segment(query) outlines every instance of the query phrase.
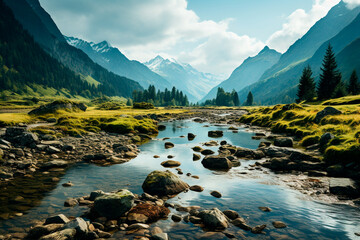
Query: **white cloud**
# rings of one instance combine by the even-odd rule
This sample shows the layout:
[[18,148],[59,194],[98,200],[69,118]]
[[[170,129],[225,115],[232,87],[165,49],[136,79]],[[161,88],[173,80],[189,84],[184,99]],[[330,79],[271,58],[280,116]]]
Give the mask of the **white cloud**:
[[165,56],[177,58],[180,54],[180,60],[189,63],[200,70],[215,73],[229,73],[246,58],[257,53],[265,44],[247,36],[240,36],[228,30],[229,19],[218,22],[210,20],[203,21],[192,11],[187,9],[187,0],[149,0],[145,1],[119,0],[106,1],[106,5],[97,0],[41,0],[42,6],[48,10],[61,30],[66,35],[73,36],[96,42],[107,40],[122,51],[131,59],[146,61],[158,54],[165,53]]
[[[331,8],[339,2],[339,0],[315,0],[315,1],[310,11],[306,12],[305,10],[301,9],[296,10],[287,17],[287,21],[283,25],[281,30],[277,31],[272,35],[270,37],[267,42],[267,45],[281,52],[285,52],[288,48],[291,45],[298,39],[302,37],[317,21],[326,15]],[[360,0],[345,0],[348,1],[360,1]]]
[[351,9],[355,8],[356,7],[360,6],[360,0],[344,0],[344,2],[348,4],[346,5]]

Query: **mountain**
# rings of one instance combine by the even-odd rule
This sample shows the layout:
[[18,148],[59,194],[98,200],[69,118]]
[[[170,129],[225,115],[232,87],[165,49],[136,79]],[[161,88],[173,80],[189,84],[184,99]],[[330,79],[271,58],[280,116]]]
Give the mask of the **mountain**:
[[34,39],[45,51],[64,65],[80,75],[82,79],[96,85],[100,83],[103,90],[103,94],[110,95],[117,95],[127,97],[131,96],[132,90],[139,90],[143,89],[138,83],[125,77],[122,77],[110,72],[94,62],[82,51],[68,44],[48,13],[42,8],[38,0],[4,0],[5,4],[11,9],[15,17],[20,23],[25,30],[29,32]]
[[0,92],[8,91],[4,96],[15,93],[30,96],[57,95],[59,96],[72,97],[79,95],[86,97],[98,96],[102,88],[91,85],[84,81],[72,71],[64,66],[45,52],[22,27],[14,17],[11,10],[0,0]]
[[[272,104],[280,102],[292,102],[296,97],[297,85],[302,71],[305,66],[310,65],[317,81],[320,73],[320,68],[328,45],[331,44],[336,55],[340,53],[347,46],[360,37],[360,13],[359,13],[355,19],[341,30],[338,34],[323,43],[316,51],[312,57],[305,61],[290,67],[280,72],[274,77],[266,79],[266,81],[260,81],[250,87],[256,99],[262,100],[262,103]],[[351,73],[354,68],[353,66],[356,62],[356,61],[346,66],[342,61],[348,61],[343,52],[340,59],[337,59],[338,64],[345,80],[349,78]],[[250,89],[246,89],[240,92],[240,96],[244,97]],[[360,8],[357,9],[360,12]],[[351,57],[350,53],[349,57]]]
[[[293,44],[281,57],[278,63],[265,72],[262,76],[259,81],[245,88],[238,93],[241,101],[245,100],[249,91],[252,91],[255,101],[259,103],[266,104],[288,103],[294,101],[296,97],[297,84],[303,68],[308,64],[312,67],[315,73],[320,65],[324,53],[323,49],[325,45],[327,46],[329,40],[336,37],[344,28],[352,23],[357,17],[360,12],[360,7],[349,9],[342,0],[340,3],[332,8],[325,17],[321,19],[300,39]],[[360,31],[357,28],[353,29],[355,35]],[[344,44],[351,43],[344,40]],[[313,55],[318,57],[311,59]],[[342,50],[338,49],[337,53]],[[317,64],[313,65],[315,61]]]
[[188,97],[190,102],[197,102],[203,98],[213,86],[217,85],[221,81],[219,77],[212,74],[200,72],[194,68],[189,64],[180,63],[173,59],[165,59],[160,56],[158,56],[153,59],[145,63],[144,64],[150,69],[166,79],[173,85],[178,89],[184,92]]
[[164,90],[166,88],[171,89],[173,85],[159,75],[153,72],[147,67],[143,64],[137,61],[131,61],[123,54],[117,48],[113,47],[106,41],[101,42],[97,44],[92,42],[88,42],[78,38],[70,37],[65,37],[66,41],[71,45],[79,49],[86,53],[92,60],[108,70],[113,72],[118,75],[128,77],[126,78],[134,79],[138,82],[146,89],[149,85],[154,85],[158,89]]
[[356,71],[359,77],[360,75],[360,60],[359,62],[360,56],[360,38],[358,38],[348,45],[338,54],[337,54],[336,58],[339,64],[338,65],[341,72],[342,72],[343,80],[348,81],[353,70],[357,70]]
[[202,102],[208,99],[212,99],[216,97],[217,89],[221,87],[228,92],[234,90],[239,91],[248,86],[258,81],[265,71],[267,70],[279,61],[281,55],[282,54],[266,46],[263,50],[259,52],[257,56],[247,58],[239,67],[235,69],[229,78],[218,85],[211,90],[202,100]]

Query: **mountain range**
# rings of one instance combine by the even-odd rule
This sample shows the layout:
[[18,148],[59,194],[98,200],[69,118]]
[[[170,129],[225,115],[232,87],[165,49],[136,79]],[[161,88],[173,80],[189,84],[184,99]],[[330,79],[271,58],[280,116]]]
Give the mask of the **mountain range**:
[[258,81],[265,71],[271,67],[278,62],[282,54],[266,46],[256,56],[247,58],[242,64],[233,71],[230,77],[226,80],[222,82],[211,90],[202,100],[202,102],[206,100],[216,98],[217,89],[220,87],[229,92],[233,90],[239,91],[248,86]]
[[38,0],[4,0],[4,2],[12,11],[16,19],[22,26],[49,55],[56,59],[66,67],[78,74],[83,80],[95,85],[101,84],[101,89],[107,89],[103,94],[116,95],[127,97],[131,97],[133,90],[141,90],[142,88],[137,82],[110,72],[94,62],[82,51],[68,44],[60,31],[50,16],[41,6]]
[[165,59],[160,56],[158,56],[153,59],[145,63],[144,64],[150,69],[163,77],[169,81],[173,85],[178,89],[184,92],[188,97],[190,102],[197,102],[203,98],[210,90],[210,89],[215,86],[222,81],[221,77],[208,73],[200,72],[194,68],[189,64],[181,63],[173,59]]
[[[295,42],[280,58],[278,62],[267,70],[264,73],[257,82],[239,91],[239,96],[241,101],[245,101],[247,95],[250,90],[253,94],[256,102],[263,104],[289,103],[295,101],[298,82],[304,67],[309,65],[313,70],[317,81],[320,72],[320,68],[326,47],[330,44],[334,47],[334,51],[337,55],[348,45],[350,44],[360,36],[360,30],[359,19],[360,7],[351,9],[342,1],[332,8],[325,17],[321,19],[300,39]],[[340,61],[348,61],[347,58],[355,58],[351,55],[345,56],[344,52],[338,60],[338,64],[343,67],[339,69],[344,73],[344,79],[346,80],[353,69],[357,68],[351,64],[345,65]]]
[[137,61],[132,61],[128,59],[125,55],[120,52],[118,48],[113,47],[106,41],[101,42],[96,44],[92,42],[88,42],[84,40],[78,38],[70,37],[65,37],[66,41],[71,45],[81,50],[89,56],[92,60],[108,70],[113,72],[121,76],[136,80],[142,87],[146,88],[150,85],[154,85],[158,89],[163,90],[166,88],[171,89],[173,85],[169,83],[166,79],[155,73],[143,64]]

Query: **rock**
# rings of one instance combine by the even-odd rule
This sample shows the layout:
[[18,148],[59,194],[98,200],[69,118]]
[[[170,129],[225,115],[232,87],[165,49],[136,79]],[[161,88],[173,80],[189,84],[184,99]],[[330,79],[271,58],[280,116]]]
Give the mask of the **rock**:
[[265,157],[265,155],[262,151],[258,150],[254,150],[246,148],[239,147],[237,148],[236,149],[235,156],[239,158],[252,159],[260,159],[264,157]]
[[326,108],[316,114],[314,121],[317,123],[319,123],[321,120],[323,118],[330,115],[338,115],[342,113],[342,112],[332,107],[326,107]]
[[153,227],[155,228],[151,229],[151,235],[160,234],[158,233],[163,233],[162,229],[158,227]]
[[127,215],[127,218],[128,222],[133,223],[131,222],[149,223],[154,222],[162,218],[167,217],[170,212],[169,209],[163,206],[160,206],[147,203],[140,203],[131,209]]
[[228,170],[232,168],[232,165],[231,161],[228,160],[228,158],[219,156],[207,156],[201,161],[202,165],[206,168],[217,170]]
[[149,225],[141,223],[136,223],[129,225],[127,228],[127,230],[133,230],[148,229],[150,226]]
[[64,229],[75,229],[78,235],[83,235],[87,233],[88,233],[88,226],[84,219],[79,217],[77,217],[77,218],[67,223],[64,227]]
[[68,100],[57,100],[53,102],[45,105],[43,105],[33,110],[28,113],[30,115],[41,115],[51,113],[55,113],[59,110],[78,111],[78,110],[86,112],[87,107],[86,105],[82,103],[78,103]]
[[259,225],[254,227],[254,228],[251,229],[251,232],[255,234],[259,234],[263,232],[262,231],[266,228],[266,226],[264,223],[263,225]]
[[74,238],[76,234],[76,230],[74,229],[65,229],[42,237],[38,240],[65,240],[74,239]]
[[167,233],[160,233],[152,235],[152,239],[155,240],[167,240],[169,239]]
[[355,198],[359,196],[359,193],[358,188],[356,184],[352,179],[348,178],[330,178],[329,183],[329,187],[330,193],[337,195],[346,196],[351,198]]
[[44,224],[44,225],[51,224],[65,224],[71,221],[65,216],[66,215],[61,214],[47,218]]
[[282,137],[280,138],[276,138],[274,142],[274,145],[280,147],[293,147],[293,142],[292,138],[286,137]]
[[97,228],[96,232],[100,239],[101,238],[109,238],[113,235],[112,234],[98,229]]
[[164,125],[158,125],[158,130],[160,131],[164,131],[166,128],[166,126]]
[[194,185],[190,187],[190,190],[197,192],[201,192],[205,189],[204,188],[198,185]]
[[183,219],[182,218],[180,215],[174,214],[171,216],[171,219],[175,222],[179,222]]
[[211,195],[217,198],[221,198],[222,196],[223,195],[219,192],[217,191],[213,191],[209,193],[211,194]]
[[77,199],[73,198],[71,198],[67,199],[64,203],[64,206],[67,207],[73,207],[77,205],[78,203]]
[[192,133],[188,133],[188,135],[187,136],[189,141],[194,140],[192,139],[196,139],[194,138],[197,136]]
[[118,192],[114,193],[107,194],[96,198],[94,202],[94,205],[93,210],[101,216],[105,217],[109,219],[117,219],[121,217],[128,211],[133,207],[134,201],[135,196],[129,191],[125,189],[123,190],[119,190]]
[[101,190],[97,190],[90,193],[90,195],[89,200],[92,201],[93,201],[98,197],[105,195],[105,194],[106,193]]
[[220,142],[220,145],[223,146],[227,144],[227,141],[224,140]]
[[230,210],[226,210],[222,212],[231,220],[233,220],[239,217],[239,215],[236,211]]
[[65,187],[70,187],[75,185],[70,181],[69,182],[63,183],[62,186]]
[[203,144],[206,146],[218,146],[219,145],[217,141],[212,140]]
[[273,210],[271,208],[267,207],[259,207],[260,210],[264,212],[270,212]]
[[192,151],[199,152],[204,151],[202,150],[204,149],[199,146],[196,146],[192,148],[194,150]]
[[301,151],[296,149],[283,147],[271,146],[267,148],[262,148],[261,151],[263,151],[267,157],[273,158],[276,157],[284,157],[289,156],[294,153],[301,153]]
[[244,230],[249,231],[252,229],[246,222],[243,218],[239,217],[235,219],[231,222],[234,226],[236,226]]
[[137,153],[128,151],[128,152],[125,153],[124,157],[127,158],[133,158],[137,157]]
[[173,148],[175,145],[173,143],[169,142],[165,142],[164,146],[165,146],[166,149]]
[[340,164],[336,164],[336,165],[329,166],[326,170],[329,176],[334,177],[342,177],[346,175],[346,170],[344,166]]
[[47,224],[49,225],[44,225],[36,226],[30,229],[29,234],[28,232],[27,238],[32,239],[38,239],[43,236],[54,232],[58,230],[62,227],[63,227],[63,224]]
[[153,158],[160,158],[160,156],[156,155],[154,155]]
[[202,219],[198,217],[194,216],[190,216],[189,219],[190,222],[194,224],[201,224],[202,223]]
[[205,149],[201,151],[201,154],[206,155],[211,155],[215,153],[215,152],[210,149]]
[[68,162],[67,162],[63,160],[54,160],[47,162],[41,166],[43,169],[60,168],[64,168],[68,166]]
[[168,155],[167,158],[170,159],[174,158],[174,156],[172,155]]
[[319,145],[322,150],[325,150],[326,145],[333,139],[336,137],[332,134],[328,132],[326,133],[324,133],[321,137],[319,141]]
[[181,165],[182,164],[178,161],[170,160],[166,160],[168,161],[164,161],[160,164],[164,167],[177,167]]
[[148,193],[152,195],[164,196],[177,194],[189,188],[189,185],[181,180],[179,177],[169,171],[154,171],[148,175],[144,182],[142,186],[144,192]]
[[193,157],[193,161],[196,161],[201,159],[201,156],[199,154],[195,154],[194,152]]
[[229,225],[225,215],[218,209],[216,208],[214,208],[210,210],[205,210],[200,212],[198,216],[199,217],[201,218],[205,226],[211,229],[224,229],[229,227]]
[[208,137],[218,138],[223,136],[223,131],[218,130],[216,131],[209,131],[208,133]]
[[48,146],[46,150],[49,154],[56,154],[61,152],[61,150],[57,148],[52,146]]
[[272,223],[275,228],[286,228],[286,224],[280,221],[273,221]]

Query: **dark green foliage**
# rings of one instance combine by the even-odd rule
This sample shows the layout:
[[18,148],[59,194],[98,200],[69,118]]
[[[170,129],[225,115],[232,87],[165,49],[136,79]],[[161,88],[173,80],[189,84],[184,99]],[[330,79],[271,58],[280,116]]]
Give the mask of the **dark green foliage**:
[[136,109],[153,109],[154,107],[155,106],[151,103],[143,102],[136,102],[133,104],[133,108]]
[[156,106],[188,106],[189,102],[187,97],[183,92],[178,90],[177,90],[174,86],[170,92],[167,88],[162,92],[159,90],[156,92],[155,86],[151,85],[146,90],[142,91],[134,91],[133,94],[133,101],[136,102],[147,102],[152,104]]
[[133,102],[131,98],[128,98],[126,104],[128,106],[132,106],[133,104]]
[[312,76],[312,71],[310,66],[309,65],[303,69],[303,72],[299,82],[297,97],[298,97],[297,102],[306,101],[312,101],[316,95],[315,84],[314,79]]
[[318,87],[317,95],[319,100],[324,100],[329,99],[334,96],[334,92],[336,88],[341,81],[341,74],[337,69],[337,65],[334,53],[331,45],[329,44],[324,57],[323,62],[321,69],[320,79]]
[[56,60],[51,57],[41,49],[39,45],[35,43],[31,36],[23,30],[19,23],[15,19],[10,9],[0,0],[0,90],[9,90],[21,94],[27,93],[29,87],[34,89],[33,84],[37,84],[47,87],[51,87],[60,90],[64,88],[69,89],[72,95],[82,95],[88,98],[87,93],[91,95],[95,95],[99,93],[95,86],[89,84],[81,79],[70,70],[62,65]]
[[360,84],[358,80],[358,77],[355,70],[354,70],[351,75],[349,82],[349,85],[347,86],[347,90],[350,95],[355,95],[360,94]]
[[250,91],[247,96],[247,99],[245,103],[246,106],[252,106],[253,104],[253,95],[251,91]]
[[334,92],[332,96],[332,98],[338,98],[343,97],[347,95],[346,87],[342,81],[340,81],[336,87],[335,86]]
[[234,89],[232,92],[226,92],[223,88],[219,87],[217,91],[217,94],[215,99],[210,100],[206,100],[204,104],[205,105],[226,106],[238,106],[240,105],[240,101],[237,93]]

